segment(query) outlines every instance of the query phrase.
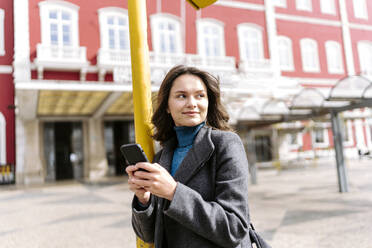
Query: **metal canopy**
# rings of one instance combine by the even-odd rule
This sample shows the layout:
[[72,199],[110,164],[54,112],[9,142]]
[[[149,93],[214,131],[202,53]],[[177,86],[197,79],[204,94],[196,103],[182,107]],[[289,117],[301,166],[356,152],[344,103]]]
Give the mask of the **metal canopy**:
[[[339,192],[348,192],[347,174],[344,163],[343,148],[343,140],[340,122],[338,114],[341,112],[366,107],[372,107],[372,82],[365,77],[358,75],[343,78],[336,83],[331,89],[327,97],[317,89],[311,88],[305,88],[292,98],[289,104],[283,100],[271,99],[267,101],[263,104],[261,109],[254,114],[255,118],[246,119],[241,115],[238,122],[251,128],[283,122],[299,120],[305,120],[330,114],[331,118],[333,135],[334,140],[337,168],[339,187]],[[258,109],[253,105],[245,108]],[[240,113],[247,113],[244,109]]]

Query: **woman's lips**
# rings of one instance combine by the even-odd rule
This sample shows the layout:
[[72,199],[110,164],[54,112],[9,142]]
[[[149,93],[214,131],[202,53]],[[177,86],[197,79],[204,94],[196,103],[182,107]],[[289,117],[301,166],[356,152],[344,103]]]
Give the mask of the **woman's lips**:
[[198,112],[190,111],[186,112],[183,112],[183,114],[193,116],[198,114]]

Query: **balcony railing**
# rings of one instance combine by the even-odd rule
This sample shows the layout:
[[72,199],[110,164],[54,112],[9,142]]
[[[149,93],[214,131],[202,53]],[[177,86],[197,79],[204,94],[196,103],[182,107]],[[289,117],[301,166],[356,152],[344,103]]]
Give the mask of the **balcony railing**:
[[42,44],[38,44],[37,47],[37,59],[36,57],[37,62],[51,62],[51,63],[55,62],[60,63],[60,62],[73,63],[87,63],[86,54],[86,47],[80,47],[62,46],[46,45]]
[[272,75],[273,71],[271,61],[268,59],[260,59],[262,60],[257,60],[247,61],[249,60],[241,61],[239,64],[239,69],[243,72],[247,74],[249,74],[253,73],[257,76],[261,74],[265,74]]
[[100,66],[106,66],[110,67],[115,66],[129,66],[131,62],[130,51],[116,50],[100,48],[98,52],[97,59],[97,64]]

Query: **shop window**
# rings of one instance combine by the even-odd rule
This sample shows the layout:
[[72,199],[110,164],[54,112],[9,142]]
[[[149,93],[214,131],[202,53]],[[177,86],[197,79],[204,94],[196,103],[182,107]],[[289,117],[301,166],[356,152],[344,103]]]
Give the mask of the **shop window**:
[[154,51],[160,53],[168,53],[172,54],[181,53],[183,49],[181,43],[181,31],[180,22],[177,17],[167,14],[156,14],[151,16],[151,25],[153,48]]
[[224,35],[223,24],[216,20],[210,19],[204,20],[202,19],[197,21],[197,27],[198,35],[197,33],[198,41],[198,50],[200,55],[207,57],[214,57],[225,56]]
[[0,164],[6,164],[6,123],[4,115],[0,112]]
[[294,70],[293,57],[292,42],[290,39],[290,38],[283,36],[279,36],[278,39],[278,46],[279,54],[280,66],[281,70],[286,71],[290,71]]
[[342,53],[340,44],[338,42],[334,41],[328,41],[325,43],[327,62],[328,68],[328,72],[331,74],[339,74],[344,72],[343,65]]
[[240,24],[238,27],[238,33],[240,53],[240,57],[242,61],[259,61],[264,59],[263,52],[263,46],[262,29],[259,27],[253,24]]
[[303,71],[306,72],[320,72],[319,61],[318,49],[317,42],[314,40],[306,38],[302,39],[301,39],[300,43]]

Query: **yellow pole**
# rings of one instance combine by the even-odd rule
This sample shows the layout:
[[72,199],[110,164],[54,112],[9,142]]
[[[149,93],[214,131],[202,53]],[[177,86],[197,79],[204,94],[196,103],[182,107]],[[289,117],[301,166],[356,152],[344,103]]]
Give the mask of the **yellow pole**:
[[[151,132],[151,121],[152,112],[150,71],[149,60],[149,51],[147,41],[147,27],[146,4],[146,0],[129,0],[128,3],[129,27],[130,35],[131,58],[133,87],[133,98],[134,112],[135,130],[136,142],[140,144],[148,157],[151,162],[154,155],[154,142],[150,136]],[[137,243],[136,241],[137,248],[150,248],[155,246],[152,244],[146,243],[137,237]]]

